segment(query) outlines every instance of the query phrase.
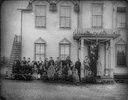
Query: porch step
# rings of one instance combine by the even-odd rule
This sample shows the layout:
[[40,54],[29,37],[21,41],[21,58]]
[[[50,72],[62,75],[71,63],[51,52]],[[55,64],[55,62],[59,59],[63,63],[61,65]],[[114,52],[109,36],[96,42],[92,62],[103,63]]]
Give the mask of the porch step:
[[96,81],[98,83],[104,83],[102,84],[107,83],[115,83],[115,82],[114,78],[104,77],[100,77],[102,78],[97,78]]

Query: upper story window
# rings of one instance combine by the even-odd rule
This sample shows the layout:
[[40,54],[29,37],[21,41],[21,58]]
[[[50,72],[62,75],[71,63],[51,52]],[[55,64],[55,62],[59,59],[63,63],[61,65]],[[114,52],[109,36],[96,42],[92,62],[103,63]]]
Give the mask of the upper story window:
[[95,28],[102,28],[102,20],[103,14],[102,16],[103,8],[103,4],[101,3],[92,3],[92,27]]
[[117,28],[122,28],[120,29],[125,28],[126,28],[126,7],[117,7]]
[[35,18],[35,26],[39,28],[47,27],[46,26],[46,5],[36,5]]
[[71,26],[71,7],[69,6],[60,6],[60,27],[63,28],[70,28]]
[[127,60],[126,55],[126,50],[127,52],[126,48],[127,44],[126,46],[126,42],[121,39],[116,43],[116,51],[117,65],[119,67],[126,67],[127,63],[126,65],[127,61],[126,63]]

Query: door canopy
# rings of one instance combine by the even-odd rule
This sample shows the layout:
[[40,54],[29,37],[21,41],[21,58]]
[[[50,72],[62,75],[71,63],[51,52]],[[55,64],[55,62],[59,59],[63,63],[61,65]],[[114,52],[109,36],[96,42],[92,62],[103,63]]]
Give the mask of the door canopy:
[[91,28],[87,29],[83,28],[81,29],[76,29],[73,34],[73,38],[76,40],[78,40],[82,37],[90,39],[109,39],[114,38],[112,39],[119,37],[120,35],[118,31],[119,30],[107,29],[93,29]]

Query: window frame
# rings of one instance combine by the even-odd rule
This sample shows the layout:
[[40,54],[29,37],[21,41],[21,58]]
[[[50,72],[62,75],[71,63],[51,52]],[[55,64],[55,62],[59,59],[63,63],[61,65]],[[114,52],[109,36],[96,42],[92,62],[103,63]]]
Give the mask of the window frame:
[[[91,16],[92,14],[91,18],[91,22],[92,26],[91,24],[92,28],[103,28],[103,3],[102,2],[99,2],[95,3],[91,3],[92,8],[91,6],[92,10],[91,8]],[[101,6],[101,15],[99,14],[93,14],[93,5],[96,4],[100,4]],[[93,16],[101,16],[101,26],[94,26],[93,23]]]
[[[127,7],[124,7],[125,8],[126,12],[121,12],[121,11],[119,12],[117,11],[118,8],[123,8],[123,7],[120,7],[119,6],[116,8],[116,27],[117,27],[117,29],[126,29],[127,28]],[[118,14],[125,14],[126,20],[125,23],[123,23],[123,24],[125,24],[125,27],[118,27]],[[119,23],[120,24],[120,23]],[[121,24],[122,24],[122,23]]]
[[[36,55],[44,55],[44,61],[46,57],[46,44],[44,43],[34,43],[34,59],[36,59]],[[44,54],[36,54],[36,44],[41,44],[39,45],[43,44],[44,46]]]
[[[59,56],[62,61],[65,61],[66,59],[65,57],[65,60],[62,60],[61,57],[62,53],[61,55],[61,46],[64,45],[64,46],[67,45],[69,46],[69,55],[68,55],[71,59],[71,44],[66,44],[68,43],[62,44],[60,42],[59,47]],[[65,54],[64,53],[64,55],[65,55]]]
[[[117,44],[115,45],[116,49],[115,55],[116,53],[115,57],[116,55],[116,66],[121,68],[122,67],[127,67],[127,44]],[[118,57],[117,52],[117,47],[119,46],[125,46],[125,59],[126,57],[125,61],[125,65],[118,65],[118,60],[117,62]]]
[[[35,28],[46,28],[46,13],[47,7],[46,5],[36,4],[35,7]],[[36,7],[39,6],[44,6],[45,8],[45,16],[38,16],[36,13],[36,9],[37,11]],[[45,25],[43,26],[37,26],[36,22],[37,23],[36,21],[38,17],[43,17],[45,19],[44,23]]]
[[[60,13],[59,11],[60,15],[59,14],[60,19],[59,17],[60,21],[59,20],[60,23],[60,28],[69,29],[71,29],[71,5],[60,5]],[[69,16],[68,17],[66,16],[61,16],[61,7],[69,7]],[[66,27],[66,24],[65,27],[62,27],[61,24],[61,18],[66,18],[64,19],[69,18],[69,27]]]

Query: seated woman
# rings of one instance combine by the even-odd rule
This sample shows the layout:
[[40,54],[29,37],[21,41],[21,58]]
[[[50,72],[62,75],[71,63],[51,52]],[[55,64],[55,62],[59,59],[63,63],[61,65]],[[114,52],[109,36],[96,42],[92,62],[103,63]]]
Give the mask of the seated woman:
[[60,65],[60,67],[58,71],[57,70],[58,80],[62,80],[63,76],[62,71],[62,65]]
[[51,62],[49,67],[47,71],[47,73],[48,79],[53,80],[54,80],[55,71],[55,67],[52,62]]
[[71,67],[70,69],[69,67],[68,72],[67,80],[71,82],[73,81],[73,77]]
[[44,71],[44,64],[42,60],[39,64],[38,69],[38,78],[40,79]]
[[33,68],[33,75],[32,73],[33,79],[38,79],[37,73],[38,73],[37,67],[37,63],[35,62],[34,61]]

